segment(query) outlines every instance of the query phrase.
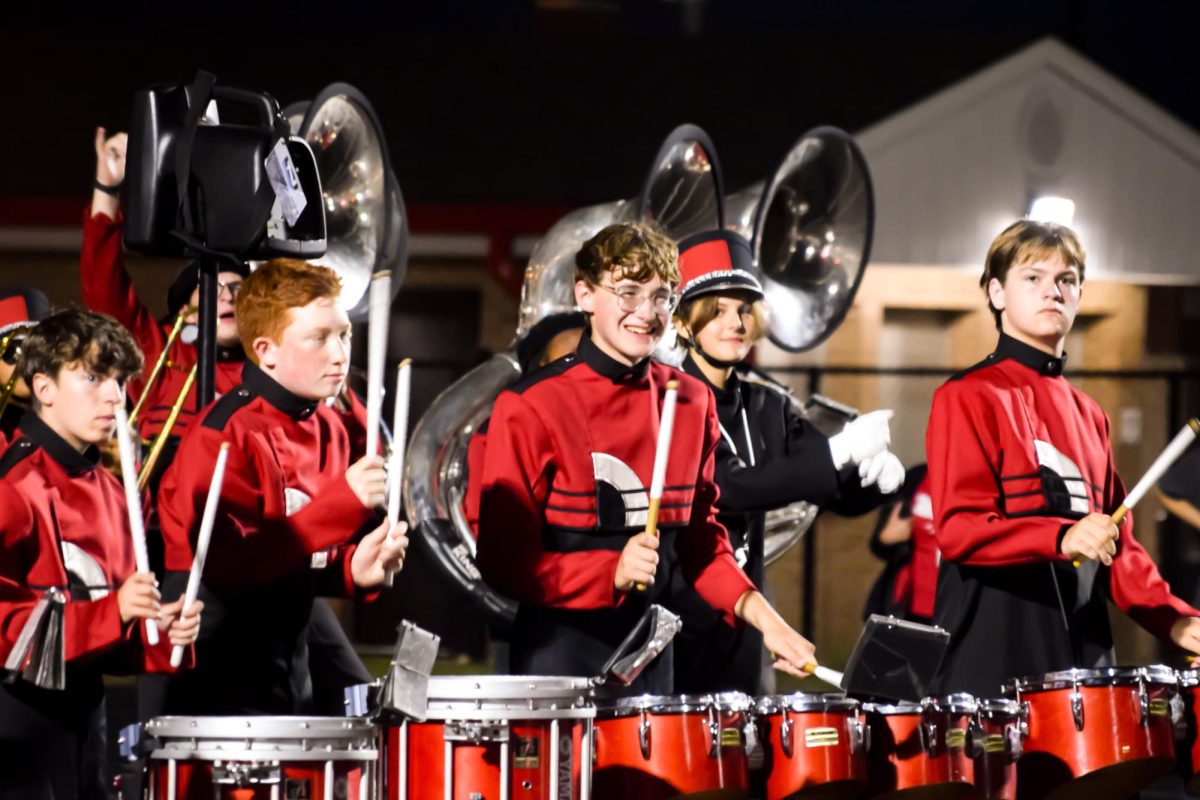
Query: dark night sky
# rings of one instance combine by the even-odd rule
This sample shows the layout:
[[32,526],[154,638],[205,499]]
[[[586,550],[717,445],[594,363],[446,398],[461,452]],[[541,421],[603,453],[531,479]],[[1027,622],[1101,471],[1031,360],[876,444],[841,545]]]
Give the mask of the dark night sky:
[[270,91],[285,105],[339,79],[355,84],[370,98],[382,117],[397,174],[409,202],[506,202],[569,206],[633,195],[663,135],[685,120],[705,126],[717,144],[730,188],[759,179],[804,130],[821,123],[859,130],[1045,35],[1055,35],[1193,126],[1200,129],[1200,61],[1193,20],[1180,17],[1182,4],[1020,0],[1008,3],[940,2],[752,2],[748,0],[544,0],[514,3],[391,4],[390,11],[355,0],[348,2],[146,4],[140,13],[89,6],[7,20],[0,32],[0,64],[6,77],[0,198],[84,196],[92,170],[91,125],[124,127],[133,91],[150,83],[186,81],[200,66],[216,73],[223,83]]

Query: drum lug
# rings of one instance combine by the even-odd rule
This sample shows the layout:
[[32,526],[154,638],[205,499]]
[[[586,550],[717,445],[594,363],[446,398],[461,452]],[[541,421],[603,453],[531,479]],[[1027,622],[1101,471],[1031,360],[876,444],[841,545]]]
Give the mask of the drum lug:
[[644,759],[649,759],[651,750],[651,726],[645,707],[641,711],[638,729],[639,746]]
[[743,748],[748,758],[752,757],[758,750],[760,746],[757,726],[756,722],[752,716],[748,715],[742,729],[743,743]]
[[977,759],[984,754],[984,740],[986,735],[978,719],[972,717],[967,726],[966,733],[967,735],[966,750],[972,760]]
[[861,718],[855,717],[847,720],[847,728],[851,754],[856,755],[866,750],[866,736],[869,735],[865,728]]
[[714,701],[709,703],[708,710],[709,748],[708,751],[709,758],[715,758],[719,755],[720,749],[721,727],[718,710]]
[[492,742],[505,743],[509,741],[509,726],[508,722],[486,723],[478,721],[457,720],[444,722],[444,741],[451,742],[466,742],[477,745],[486,742]]
[[272,785],[281,783],[281,769],[278,762],[262,763],[228,762],[215,762],[212,771],[211,782],[215,785],[223,785],[244,788],[257,785]]
[[1006,732],[1009,757],[1011,761],[1016,762],[1021,756],[1023,752],[1023,739],[1027,732],[1027,725],[1023,722],[1006,727]]
[[792,757],[793,753],[793,723],[785,710],[780,732],[782,749],[787,757]]
[[1139,721],[1142,727],[1147,727],[1150,722],[1150,698],[1146,688],[1144,679],[1139,675],[1138,686]]
[[1077,731],[1083,731],[1084,727],[1084,709],[1081,695],[1077,684],[1073,686],[1070,698],[1071,709],[1074,722]]

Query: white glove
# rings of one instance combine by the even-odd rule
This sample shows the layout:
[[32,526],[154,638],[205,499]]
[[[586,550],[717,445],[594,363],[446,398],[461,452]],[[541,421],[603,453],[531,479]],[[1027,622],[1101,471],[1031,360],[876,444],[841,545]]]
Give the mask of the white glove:
[[864,460],[886,450],[890,440],[889,422],[893,415],[893,411],[889,409],[873,411],[858,417],[845,425],[842,431],[829,439],[829,443],[834,465],[839,470],[848,464],[860,465]]
[[880,492],[884,494],[891,494],[898,490],[905,480],[905,469],[899,458],[887,449],[866,459],[859,464],[859,472],[861,484],[864,488],[876,483]]

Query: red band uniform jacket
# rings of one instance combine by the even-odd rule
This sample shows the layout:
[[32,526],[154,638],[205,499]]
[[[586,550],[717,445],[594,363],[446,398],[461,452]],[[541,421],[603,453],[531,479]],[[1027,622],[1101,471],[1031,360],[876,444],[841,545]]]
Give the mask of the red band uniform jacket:
[[19,678],[0,688],[0,773],[3,789],[25,789],[30,797],[104,797],[105,719],[103,675],[169,670],[170,644],[164,632],[155,648],[144,643],[145,623],[120,621],[117,590],[136,569],[123,488],[118,480],[99,465],[99,452],[93,447],[80,454],[32,412],[22,418],[17,437],[0,459],[0,661],[7,658],[37,600],[47,589],[58,588],[68,595],[63,617],[67,683],[62,691],[43,689]]
[[306,629],[315,595],[346,596],[356,594],[349,570],[354,547],[349,541],[375,514],[358,500],[344,477],[351,460],[350,440],[341,416],[326,404],[293,395],[254,364],[246,364],[242,385],[210,406],[181,442],[178,456],[163,479],[159,499],[168,574],[165,595],[177,594],[185,584],[220,444],[231,443],[220,503],[203,573],[201,597],[206,603],[194,672],[172,678],[166,701],[167,713],[294,714],[309,711],[311,696]]
[[[577,353],[558,360],[499,395],[489,423],[480,506],[478,565],[488,584],[519,602],[511,649],[512,670],[518,674],[596,675],[651,602],[664,596],[675,561],[699,593],[732,624],[734,604],[753,586],[734,561],[726,532],[715,519],[714,453],[720,436],[712,395],[702,383],[669,367],[646,360],[629,367],[605,355],[585,333]],[[619,556],[629,538],[644,529],[663,394],[668,380],[679,380],[674,433],[659,514],[660,556],[655,584],[646,591],[616,592],[613,581]],[[653,663],[629,691],[670,692],[672,667],[669,649]]]
[[[89,209],[84,213],[81,261],[81,288],[84,302],[89,309],[112,316],[133,334],[146,359],[143,380],[130,381],[129,395],[135,402],[146,388],[143,383],[163,351],[174,319],[166,320],[166,326],[153,318],[149,310],[139,299],[123,261],[121,214],[116,221],[103,214],[92,215]],[[167,362],[153,387],[137,423],[140,435],[149,441],[161,430],[197,359],[196,348],[177,339],[168,354]],[[234,347],[218,347],[214,387],[219,396],[228,393],[241,383],[245,354],[240,344]],[[169,452],[165,452],[157,472],[161,477],[179,440],[192,424],[196,415],[196,388],[192,385],[170,436]]]
[[1117,555],[1111,568],[1087,560],[1077,569],[1060,553],[1061,537],[1074,522],[1092,512],[1112,514],[1126,493],[1113,467],[1108,418],[1093,400],[1062,377],[1064,362],[1003,334],[995,351],[981,363],[954,377],[936,391],[926,441],[937,540],[941,555],[934,621],[951,632],[951,646],[942,667],[939,691],[992,695],[1009,679],[1079,666],[1089,668],[1114,664],[1113,643],[1106,602],[1110,600],[1158,638],[1168,640],[1170,628],[1180,616],[1200,614],[1173,594],[1144,549],[1134,538],[1132,513],[1121,524]]

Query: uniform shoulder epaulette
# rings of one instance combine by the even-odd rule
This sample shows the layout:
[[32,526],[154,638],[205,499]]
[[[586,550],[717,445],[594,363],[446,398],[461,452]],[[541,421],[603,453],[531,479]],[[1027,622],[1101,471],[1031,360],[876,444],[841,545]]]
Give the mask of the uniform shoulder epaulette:
[[739,379],[745,382],[762,386],[770,389],[789,398],[793,396],[793,392],[791,387],[752,367],[742,367],[737,370]]
[[210,408],[202,423],[203,427],[220,431],[226,427],[233,414],[250,403],[256,395],[244,386],[239,385],[234,390],[223,396]]
[[979,362],[952,375],[946,382],[952,382],[961,380],[971,374],[985,368],[999,363],[993,352]]
[[23,460],[33,454],[37,448],[33,444],[28,438],[21,437],[12,442],[0,458],[0,477],[5,477]]
[[561,374],[577,363],[577,356],[573,354],[568,354],[536,369],[527,375],[520,378],[506,389],[518,394],[522,393],[538,383],[547,379]]

